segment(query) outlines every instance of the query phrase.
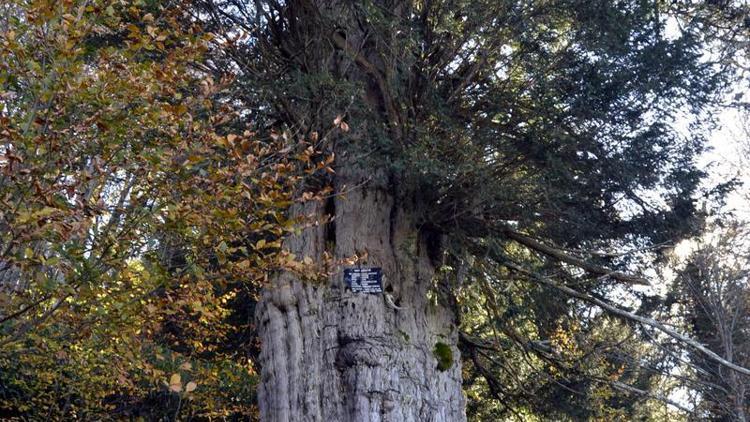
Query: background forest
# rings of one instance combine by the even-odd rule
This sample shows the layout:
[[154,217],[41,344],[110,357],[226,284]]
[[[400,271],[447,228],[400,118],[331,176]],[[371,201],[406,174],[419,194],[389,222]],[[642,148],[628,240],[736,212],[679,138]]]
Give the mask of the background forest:
[[[380,262],[377,248],[342,247],[370,220],[391,221],[381,238],[405,242],[392,249],[393,261],[426,279],[414,289],[400,280],[389,293],[392,314],[416,309],[445,318],[446,336],[435,342],[391,326],[399,345],[422,351],[411,356],[461,384],[460,412],[472,421],[621,420],[748,420],[750,413],[750,236],[746,161],[750,160],[749,76],[750,4],[746,1],[420,0],[307,1],[243,0],[6,0],[0,4],[0,420],[283,420],[274,365],[275,340],[292,334],[265,327],[275,308],[274,285],[292,285],[296,295],[327,295],[340,267]],[[347,220],[346,205],[355,198],[390,204],[381,213]],[[732,138],[718,138],[722,114],[734,116]],[[715,147],[729,159],[708,163]],[[314,236],[321,246],[314,254],[306,247]]]

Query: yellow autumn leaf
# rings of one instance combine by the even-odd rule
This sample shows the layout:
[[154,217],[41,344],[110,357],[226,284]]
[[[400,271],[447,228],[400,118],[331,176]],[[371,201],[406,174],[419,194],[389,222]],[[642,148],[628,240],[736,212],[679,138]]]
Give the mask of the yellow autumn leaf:
[[169,388],[172,391],[178,392],[182,390],[181,378],[180,374],[175,373],[170,377]]

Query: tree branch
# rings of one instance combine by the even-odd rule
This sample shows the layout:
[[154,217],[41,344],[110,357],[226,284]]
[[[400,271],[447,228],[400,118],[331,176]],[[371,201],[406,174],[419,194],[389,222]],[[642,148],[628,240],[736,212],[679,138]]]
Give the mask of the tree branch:
[[693,411],[666,397],[661,395],[652,393],[632,386],[618,381],[608,381],[600,380],[600,381],[610,385],[613,387],[622,391],[630,392],[662,402],[672,406],[686,413],[691,414],[693,413]]
[[581,268],[594,275],[610,277],[619,281],[639,285],[650,285],[648,281],[644,278],[626,274],[618,271],[614,271],[606,267],[591,263],[568,254],[557,248],[551,247],[517,231],[508,229],[504,232],[509,238],[527,247],[566,263]]
[[331,39],[337,47],[344,51],[352,57],[357,65],[374,79],[377,86],[381,94],[383,103],[391,128],[394,132],[397,139],[401,139],[402,132],[399,123],[400,122],[399,115],[393,101],[393,97],[390,93],[387,82],[382,73],[374,64],[353,48],[345,38],[341,34],[334,32],[331,37]]
[[655,320],[626,311],[597,298],[587,294],[557,283],[547,277],[541,275],[526,269],[515,263],[506,260],[501,264],[512,270],[525,275],[545,285],[561,291],[567,295],[595,305],[612,314],[625,319],[638,322],[656,329],[675,339],[684,343],[703,353],[706,357],[726,367],[743,374],[750,375],[750,369],[737,365],[725,359],[691,338],[674,330]]

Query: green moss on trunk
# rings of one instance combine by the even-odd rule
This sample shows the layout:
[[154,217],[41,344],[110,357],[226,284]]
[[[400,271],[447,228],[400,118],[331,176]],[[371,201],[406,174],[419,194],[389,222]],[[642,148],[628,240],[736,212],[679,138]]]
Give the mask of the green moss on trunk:
[[437,342],[433,350],[433,354],[437,361],[437,369],[441,371],[445,371],[451,367],[453,362],[453,354],[452,350],[448,344],[440,342]]

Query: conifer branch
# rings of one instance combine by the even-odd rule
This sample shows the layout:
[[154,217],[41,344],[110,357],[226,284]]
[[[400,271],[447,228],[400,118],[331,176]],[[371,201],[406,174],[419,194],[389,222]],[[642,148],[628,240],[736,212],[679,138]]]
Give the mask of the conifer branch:
[[652,318],[644,317],[617,307],[611,304],[583,292],[578,291],[564,285],[559,284],[549,278],[534,272],[507,260],[503,260],[502,265],[511,270],[524,275],[540,283],[560,291],[567,295],[595,305],[609,313],[625,319],[635,321],[647,326],[654,328],[675,339],[683,343],[688,345],[702,353],[708,358],[728,368],[745,375],[750,375],[750,369],[735,364],[723,358],[703,345],[691,338],[668,327]]

